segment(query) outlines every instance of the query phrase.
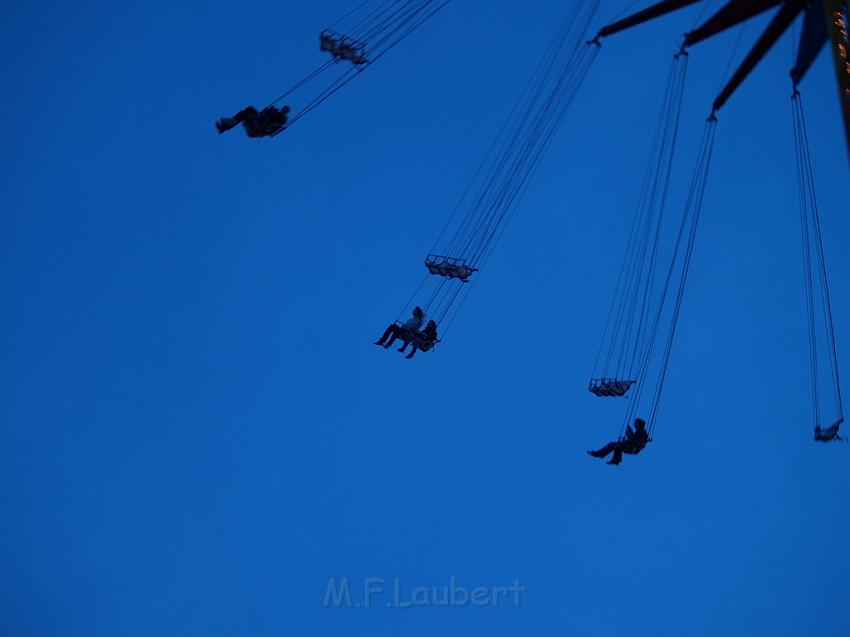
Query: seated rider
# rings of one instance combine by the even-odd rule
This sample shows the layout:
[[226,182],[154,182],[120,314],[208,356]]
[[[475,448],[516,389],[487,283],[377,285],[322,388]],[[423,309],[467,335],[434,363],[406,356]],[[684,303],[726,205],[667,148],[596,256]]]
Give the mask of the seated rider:
[[274,106],[269,106],[258,112],[253,106],[248,106],[232,117],[224,117],[218,120],[215,125],[220,134],[232,129],[241,123],[249,137],[261,137],[274,135],[282,130],[286,125],[290,109],[289,106],[284,106],[279,109]]
[[402,347],[397,350],[403,354],[409,343],[413,345],[412,350],[405,358],[409,360],[413,358],[417,350],[429,351],[437,341],[437,325],[435,321],[430,320],[423,330],[416,332],[410,332],[404,341]]
[[394,323],[389,325],[379,340],[373,344],[383,346],[385,349],[390,347],[398,337],[407,341],[407,337],[410,333],[418,331],[424,321],[425,315],[423,310],[418,305],[413,310],[412,317],[400,326]]
[[586,452],[590,455],[597,458],[603,458],[613,452],[612,459],[606,464],[619,465],[622,459],[623,453],[633,455],[638,454],[646,445],[649,441],[649,437],[644,419],[635,418],[635,430],[628,426],[624,437],[616,441],[610,442],[600,449]]

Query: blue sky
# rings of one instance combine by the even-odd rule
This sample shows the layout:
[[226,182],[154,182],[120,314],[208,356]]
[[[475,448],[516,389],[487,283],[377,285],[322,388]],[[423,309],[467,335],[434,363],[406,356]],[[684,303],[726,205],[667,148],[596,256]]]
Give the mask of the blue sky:
[[[2,384],[0,632],[5,635],[599,635],[849,635],[848,446],[812,443],[802,274],[789,96],[790,39],[785,37],[721,113],[708,193],[653,444],[615,470],[584,454],[618,433],[624,403],[595,398],[585,390],[634,208],[675,37],[693,25],[697,10],[669,17],[608,40],[513,220],[446,342],[411,362],[371,344],[424,274],[421,262],[565,12],[564,2],[456,2],[328,102],[273,141],[215,134],[214,119],[274,97],[321,61],[315,34],[350,3],[26,3],[12,0],[0,29],[6,151],[2,155]],[[835,312],[840,366],[850,371],[849,180],[831,60],[822,54],[803,85]],[[446,586],[453,575],[464,586],[526,586],[520,608],[324,608],[328,578],[399,578],[404,588]],[[737,32],[693,49],[672,202],[682,202],[707,108],[720,85]],[[603,2],[599,23],[618,15],[627,2]],[[763,18],[748,27],[742,42],[753,43]]]

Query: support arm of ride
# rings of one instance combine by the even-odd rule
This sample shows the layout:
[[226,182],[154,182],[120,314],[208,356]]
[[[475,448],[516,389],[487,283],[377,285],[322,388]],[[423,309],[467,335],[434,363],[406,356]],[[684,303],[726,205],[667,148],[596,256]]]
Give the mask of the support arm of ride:
[[649,21],[677,10],[686,7],[702,0],[663,0],[634,14],[613,23],[605,26],[598,32],[597,37],[606,37]]
[[701,26],[685,35],[684,46],[691,46],[745,21],[781,3],[781,0],[731,0]]
[[806,0],[788,0],[774,17],[764,32],[713,103],[712,107],[715,112],[721,108],[745,79],[771,48],[799,14],[806,7]]

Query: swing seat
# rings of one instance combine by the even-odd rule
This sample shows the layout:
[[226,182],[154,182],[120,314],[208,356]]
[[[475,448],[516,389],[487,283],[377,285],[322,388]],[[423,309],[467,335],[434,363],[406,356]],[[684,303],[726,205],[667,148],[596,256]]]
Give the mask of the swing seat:
[[408,342],[412,344],[421,351],[428,351],[433,348],[436,343],[440,342],[440,339],[432,340],[423,335],[421,331],[409,328],[402,321],[396,320],[395,324],[399,329],[398,339]]
[[456,258],[432,254],[430,254],[426,257],[425,264],[430,273],[434,275],[441,276],[451,279],[456,278],[465,283],[473,273],[479,270],[467,264],[465,259]]
[[624,396],[632,385],[637,382],[634,380],[624,380],[600,378],[598,379],[591,379],[588,388],[590,392],[600,397],[619,397]]
[[350,39],[345,36],[329,30],[326,30],[320,33],[320,50],[331,53],[333,57],[346,60],[358,65],[366,64],[368,60],[365,54],[365,46],[361,43],[355,40]]
[[621,444],[621,453],[628,455],[636,455],[646,448],[646,446],[653,440],[649,438],[644,442],[636,443],[623,436],[618,439],[618,444]]
[[839,429],[845,418],[842,416],[834,423],[828,427],[823,428],[818,425],[815,426],[814,433],[814,440],[821,442],[830,442],[843,440],[839,435]]
[[418,332],[414,332],[410,334],[410,341],[415,347],[421,351],[428,351],[434,347],[434,346],[439,340],[432,340]]

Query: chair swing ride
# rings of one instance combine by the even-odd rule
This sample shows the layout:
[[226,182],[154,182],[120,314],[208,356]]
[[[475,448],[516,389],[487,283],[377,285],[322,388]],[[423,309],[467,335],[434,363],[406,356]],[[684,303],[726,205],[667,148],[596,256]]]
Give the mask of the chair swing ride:
[[[670,75],[661,118],[615,294],[588,389],[598,396],[623,396],[634,385],[638,387],[625,416],[625,433],[641,402],[641,391],[646,383],[664,305],[670,303],[668,326],[662,337],[654,389],[649,398],[649,441],[654,427],[691,257],[710,161],[717,114],[760,61],[797,19],[803,19],[795,63],[791,71],[792,104],[803,249],[805,293],[809,338],[814,440],[824,442],[840,440],[839,429],[844,420],[832,312],[809,146],[799,87],[818,54],[828,45],[832,51],[848,153],[850,149],[850,68],[847,3],[839,0],[730,0],[697,28],[685,34]],[[657,277],[660,237],[680,110],[688,48],[778,6],[769,24],[713,102],[686,205],[666,274]],[[665,0],[601,28],[592,43],[607,37],[703,0]],[[827,422],[821,419],[821,395],[831,393],[835,409]],[[821,387],[821,371],[825,369],[832,386]],[[621,435],[617,443],[628,446],[628,436]],[[674,294],[670,300],[671,283]]]
[[[826,47],[832,54],[847,148],[850,155],[850,44],[847,0],[729,0],[699,26],[685,34],[671,64],[657,126],[619,276],[588,388],[596,397],[626,397],[628,403],[621,435],[609,445],[618,461],[622,453],[636,454],[651,442],[689,270],[709,172],[719,112],[777,41],[799,18],[802,22],[795,64],[791,71],[793,126],[796,150],[815,441],[840,441],[839,429],[844,420],[833,320],[807,131],[799,87],[817,56]],[[428,271],[387,332],[420,350],[430,352],[445,335],[488,261],[592,65],[604,39],[706,0],[664,0],[602,27],[590,41],[586,37],[602,0],[575,1],[470,183],[423,262]],[[241,123],[250,137],[276,136],[322,103],[442,9],[450,0],[367,0],[319,33],[319,50],[331,57],[259,111],[250,107],[216,123],[220,133]],[[770,10],[776,10],[765,29],[712,103],[681,216],[668,223],[667,198],[677,141],[690,48]],[[282,100],[299,93],[336,68],[331,80],[291,116],[289,106],[276,107]],[[821,398],[831,393],[833,406],[827,421],[822,419]],[[639,441],[630,425],[633,420],[643,437]],[[414,320],[400,320],[414,306]],[[431,316],[427,329],[421,329],[425,316]],[[635,417],[646,409],[647,420]]]

